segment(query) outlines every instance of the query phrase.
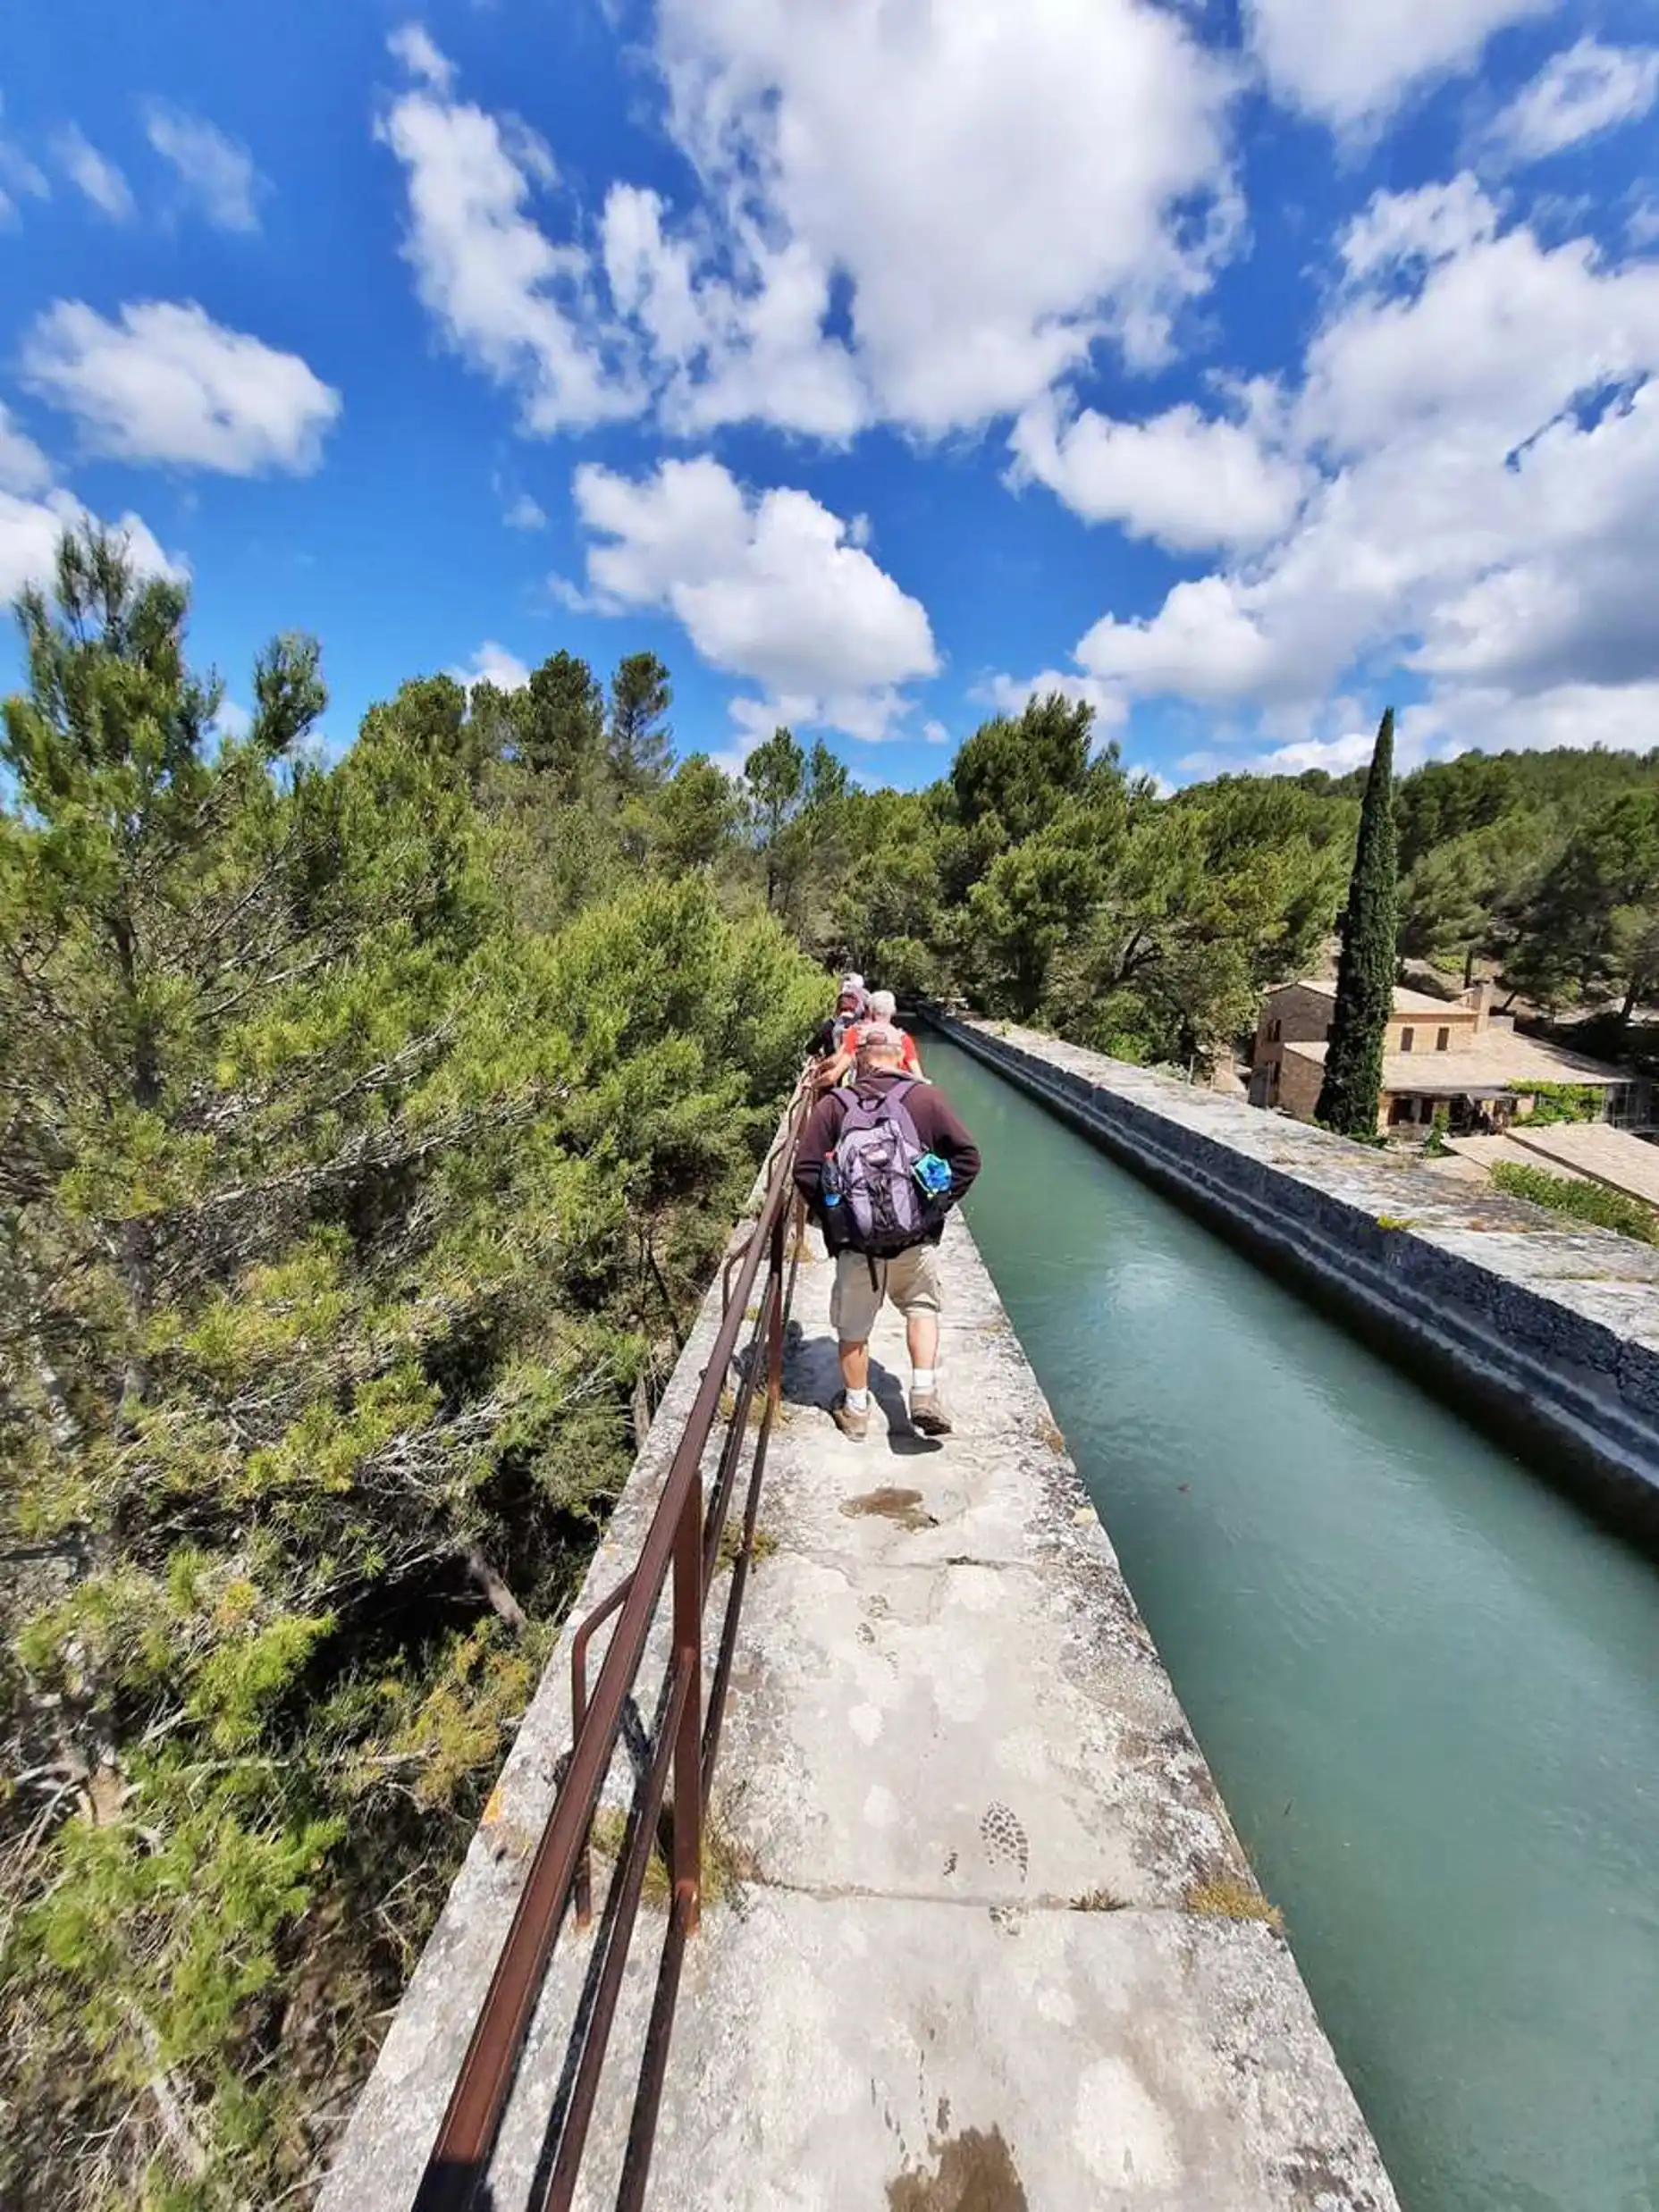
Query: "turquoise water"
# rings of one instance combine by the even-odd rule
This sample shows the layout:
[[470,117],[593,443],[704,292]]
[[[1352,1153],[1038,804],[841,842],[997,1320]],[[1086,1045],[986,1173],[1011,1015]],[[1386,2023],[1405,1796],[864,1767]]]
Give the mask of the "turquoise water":
[[987,1165],[966,1209],[985,1259],[1066,1435],[1267,1891],[1281,1906],[1305,1978],[1409,2212],[1659,2212],[1659,1569],[1551,1491],[1521,1463],[980,1064],[934,1039],[926,1056],[983,1146]]

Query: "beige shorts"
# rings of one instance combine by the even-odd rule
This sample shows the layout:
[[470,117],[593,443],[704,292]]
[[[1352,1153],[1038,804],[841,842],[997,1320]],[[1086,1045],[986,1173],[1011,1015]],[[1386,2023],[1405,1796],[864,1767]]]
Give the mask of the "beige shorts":
[[902,1316],[922,1311],[939,1313],[940,1305],[937,1245],[923,1242],[887,1258],[872,1260],[860,1252],[842,1251],[837,1257],[837,1272],[830,1301],[830,1320],[839,1342],[846,1344],[867,1343],[884,1298],[889,1299]]

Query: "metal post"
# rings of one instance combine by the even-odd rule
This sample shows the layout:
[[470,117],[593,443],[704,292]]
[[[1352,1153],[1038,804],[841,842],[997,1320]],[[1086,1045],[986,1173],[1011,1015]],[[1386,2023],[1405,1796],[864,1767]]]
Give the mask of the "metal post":
[[783,1370],[786,1247],[790,1209],[782,1208],[771,1231],[767,1311],[768,1318],[768,1401],[775,1414],[781,1401]]
[[673,1567],[673,1636],[677,1668],[688,1684],[676,1733],[673,1781],[673,1887],[676,1898],[683,1901],[686,1933],[696,1932],[700,1916],[703,1809],[702,1764],[703,1695],[702,1666],[703,1584],[703,1485],[699,1473],[688,1491],[676,1535]]

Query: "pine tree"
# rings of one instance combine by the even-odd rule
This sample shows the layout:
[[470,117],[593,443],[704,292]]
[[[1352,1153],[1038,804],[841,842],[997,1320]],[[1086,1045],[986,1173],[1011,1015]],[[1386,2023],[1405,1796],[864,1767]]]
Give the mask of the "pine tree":
[[626,656],[612,676],[608,752],[609,772],[624,799],[663,780],[669,772],[671,732],[665,719],[673,697],[667,668],[655,654],[646,652]]
[[587,798],[605,750],[604,694],[588,663],[561,649],[535,670],[526,687],[514,695],[519,756],[527,766],[550,778],[560,801],[577,804]]
[[1393,787],[1394,711],[1385,711],[1378,731],[1363,802],[1348,902],[1341,922],[1341,947],[1334,1020],[1316,1119],[1340,1133],[1367,1139],[1376,1134],[1382,1078],[1385,1036],[1392,1007],[1396,959],[1396,842]]

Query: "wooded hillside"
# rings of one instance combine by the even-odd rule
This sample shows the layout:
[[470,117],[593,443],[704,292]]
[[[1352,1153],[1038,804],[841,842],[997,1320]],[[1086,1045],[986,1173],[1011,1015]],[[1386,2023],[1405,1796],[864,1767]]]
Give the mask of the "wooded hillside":
[[453,1871],[634,1442],[789,1087],[824,984],[774,919],[716,888],[699,867],[698,775],[664,778],[664,672],[625,661],[609,700],[554,663],[518,699],[434,678],[407,685],[333,767],[306,749],[324,698],[316,647],[282,638],[259,661],[246,736],[218,728],[219,691],[187,665],[181,589],[131,577],[117,546],[93,537],[64,546],[55,601],[24,601],[30,688],[4,711],[9,805],[0,826],[1,1428],[4,1457],[4,2097],[0,2200],[11,2206],[248,2206],[301,2200]]

